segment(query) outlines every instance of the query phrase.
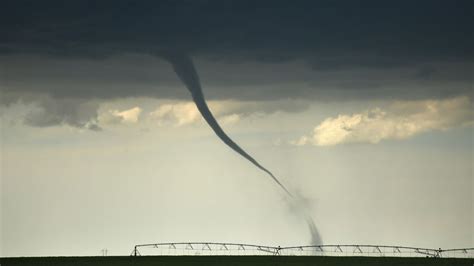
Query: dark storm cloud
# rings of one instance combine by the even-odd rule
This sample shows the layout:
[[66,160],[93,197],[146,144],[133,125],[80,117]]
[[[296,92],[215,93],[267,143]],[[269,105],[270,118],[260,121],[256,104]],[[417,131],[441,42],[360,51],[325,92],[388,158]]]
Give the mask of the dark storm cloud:
[[[385,98],[436,98],[471,93],[473,57],[473,1],[295,1],[89,1],[15,1],[3,1],[0,13],[0,91],[6,96],[0,102],[7,103],[32,94],[44,94],[58,100],[77,100],[81,102],[96,98],[106,99],[138,96],[159,98],[190,99],[188,95],[167,63],[160,58],[164,50],[184,51],[194,57],[206,97],[210,99],[269,100],[289,99],[333,100]],[[68,120],[49,117],[43,121]]]
[[[131,52],[152,52],[160,48],[173,48],[187,51],[195,55],[206,55],[217,58],[238,57],[276,63],[298,58],[308,58],[331,54],[349,56],[366,53],[373,56],[371,60],[362,60],[360,64],[379,65],[375,58],[386,55],[391,59],[384,59],[380,64],[398,65],[408,61],[432,59],[459,59],[472,58],[472,1],[398,1],[394,2],[368,1],[203,1],[123,1],[8,1],[3,4],[1,20],[2,42],[1,51],[8,54],[22,52],[42,53],[69,56],[87,56],[101,58],[114,53]],[[345,61],[326,61],[318,67],[340,67]]]

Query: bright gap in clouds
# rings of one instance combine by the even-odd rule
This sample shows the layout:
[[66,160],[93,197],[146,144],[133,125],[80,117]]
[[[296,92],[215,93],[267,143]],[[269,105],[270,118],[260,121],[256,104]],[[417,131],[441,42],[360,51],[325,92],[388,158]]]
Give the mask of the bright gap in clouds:
[[[159,104],[153,111],[146,113],[142,115],[143,108],[137,106],[129,109],[120,110],[116,109],[108,109],[101,112],[98,116],[98,122],[101,127],[117,124],[134,124],[142,120],[146,120],[159,126],[170,126],[179,127],[188,125],[199,122],[202,118],[201,115],[193,102],[185,101],[179,101],[177,102],[167,102]],[[241,104],[228,104],[220,102],[212,102],[210,105],[212,109],[216,110],[216,115],[222,123],[226,124],[238,122],[243,112],[236,109]]]
[[131,123],[137,123],[139,119],[139,117],[142,112],[142,108],[138,107],[133,107],[133,108],[121,111],[117,110],[109,110],[99,115],[98,119],[100,124],[104,125],[107,124]]
[[328,146],[347,143],[378,143],[383,140],[394,139],[405,139],[425,132],[437,130],[446,130],[457,127],[470,126],[474,125],[473,114],[473,107],[469,97],[464,96],[450,99],[442,100],[402,101],[396,101],[389,105],[386,109],[376,108],[357,113],[351,115],[345,114],[327,118],[315,127],[311,135],[301,137],[297,140],[290,143],[300,146],[309,144],[319,146]]
[[[106,104],[99,109],[97,120],[100,127],[106,128],[113,125],[122,124],[132,125],[137,123],[144,122],[161,126],[169,126],[178,127],[191,125],[204,121],[195,104],[191,101],[177,101],[167,100],[155,101],[142,106],[140,100],[134,101],[128,100],[126,106],[117,107],[120,103],[116,104],[112,103]],[[221,124],[234,124],[250,116],[262,116],[272,114],[277,112],[294,113],[304,112],[309,106],[308,102],[296,101],[244,101],[225,100],[221,101],[209,101],[209,107]],[[129,108],[137,103],[139,105],[131,108]]]
[[[209,106],[221,124],[230,125],[240,123],[258,117],[262,123],[268,120],[269,126],[283,134],[281,125],[273,120],[271,115],[276,113],[281,114],[286,113],[287,119],[306,117],[297,124],[286,125],[282,128],[291,128],[292,135],[282,136],[276,141],[280,144],[285,143],[300,146],[304,145],[325,146],[352,143],[365,143],[374,144],[386,140],[402,140],[430,131],[444,131],[452,128],[470,126],[474,125],[473,106],[471,99],[467,96],[438,100],[388,101],[372,102],[372,108],[357,112],[358,108],[368,108],[361,104],[353,105],[349,108],[343,108],[342,114],[334,116],[330,112],[324,111],[307,101],[286,100],[274,101],[238,101],[232,100],[210,101]],[[64,119],[63,125],[69,125],[68,121],[80,120],[81,125],[96,125],[98,129],[111,130],[117,126],[146,128],[155,126],[162,127],[182,127],[201,124],[203,120],[194,103],[190,101],[156,100],[130,99],[100,103],[96,102],[80,102],[81,109],[87,109],[91,106],[98,111],[61,112],[62,117],[34,109],[23,112],[23,119],[19,114],[15,117],[31,127],[32,115],[45,121]],[[312,118],[318,122],[311,133],[302,136],[305,127]],[[53,126],[56,124],[48,122],[41,126]],[[65,108],[55,108],[59,111]]]

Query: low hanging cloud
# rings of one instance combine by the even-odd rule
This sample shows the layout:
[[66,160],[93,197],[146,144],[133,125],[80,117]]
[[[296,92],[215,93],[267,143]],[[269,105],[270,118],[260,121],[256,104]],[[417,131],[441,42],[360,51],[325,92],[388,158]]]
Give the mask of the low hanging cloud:
[[[101,129],[97,122],[97,111],[99,104],[94,101],[86,101],[79,99],[64,99],[58,100],[48,97],[41,97],[35,101],[34,108],[27,113],[23,120],[24,124],[35,127],[47,127],[59,125],[67,125],[78,128],[91,129],[89,130],[100,131]],[[23,102],[28,103],[28,100]]]
[[[0,103],[0,107],[11,108],[15,106],[26,111],[13,117],[9,113],[11,119],[33,127],[43,127],[66,126],[79,129],[86,129],[99,131],[110,126],[119,125],[126,125],[131,126],[146,122],[156,123],[160,126],[184,126],[201,122],[202,118],[194,103],[190,101],[162,100],[127,98],[121,103],[96,99],[57,98],[42,94],[25,94],[20,96],[13,94],[3,94],[0,101],[9,98],[7,103]],[[256,101],[221,100],[208,102],[211,109],[221,124],[235,124],[247,117],[258,116],[280,112],[291,113],[303,112],[309,108],[311,102],[300,100]],[[156,108],[151,107],[159,103]]]
[[183,126],[184,125],[193,123],[199,120],[200,116],[199,112],[195,106],[192,102],[181,102],[179,103],[169,104],[165,104],[161,105],[154,111],[149,114],[151,118],[157,121],[158,125],[162,126],[167,125]]
[[131,124],[136,123],[139,121],[139,117],[143,110],[139,107],[135,107],[130,109],[121,111],[117,110],[109,110],[106,112],[100,114],[98,118],[100,124],[117,124],[126,123]]
[[[232,124],[238,122],[243,118],[253,115],[260,115],[269,114],[277,112],[300,112],[304,110],[309,106],[309,102],[297,101],[235,101],[230,100],[226,101],[209,101],[209,107],[221,124]],[[201,115],[193,102],[172,102],[161,105],[149,114],[152,119],[162,126],[170,125],[177,126],[184,126],[198,122],[202,119]]]
[[[195,123],[202,119],[201,115],[193,102],[179,102],[175,103],[172,103],[160,105],[157,109],[150,113],[150,117],[154,120],[157,121],[158,125],[163,126],[171,125],[179,127]],[[216,117],[224,124],[230,124],[238,122],[241,118],[241,114],[239,114],[237,109],[230,108],[226,108],[222,103],[214,102],[209,104],[211,109],[216,111]]]
[[438,130],[446,130],[457,127],[470,126],[474,125],[473,111],[473,107],[469,97],[459,97],[451,99],[439,100],[409,101],[402,101],[394,102],[387,109],[376,108],[359,113],[348,115],[344,114],[336,117],[329,117],[315,127],[312,134],[308,136],[303,136],[297,140],[291,143],[299,146],[310,144],[318,146],[328,146],[347,143],[369,143],[376,144],[383,140],[394,139],[406,139],[419,134],[426,132]]

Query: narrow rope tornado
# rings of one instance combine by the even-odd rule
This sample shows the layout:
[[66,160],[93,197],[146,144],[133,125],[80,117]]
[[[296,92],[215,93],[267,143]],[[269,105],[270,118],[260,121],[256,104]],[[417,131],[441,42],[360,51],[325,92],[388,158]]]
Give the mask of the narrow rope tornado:
[[[159,55],[169,62],[180,79],[191,93],[194,102],[203,117],[215,133],[225,144],[245,158],[257,167],[268,174],[286,193],[292,200],[294,204],[299,205],[298,199],[296,199],[282,183],[267,169],[260,164],[232,140],[223,130],[220,126],[210,110],[205,100],[198,75],[191,58],[187,55],[183,53],[173,52],[165,52]],[[300,207],[299,212],[304,218],[310,230],[312,239],[311,240],[312,244],[317,245],[322,244],[321,238],[313,220],[306,210]]]
[[290,197],[294,197],[283,184],[267,169],[260,164],[232,140],[223,130],[220,126],[210,110],[205,100],[201,87],[199,77],[193,63],[192,59],[188,56],[184,54],[172,53],[162,56],[171,63],[175,72],[191,93],[194,101],[198,109],[203,117],[219,138],[232,149],[248,160],[260,169],[267,173]]

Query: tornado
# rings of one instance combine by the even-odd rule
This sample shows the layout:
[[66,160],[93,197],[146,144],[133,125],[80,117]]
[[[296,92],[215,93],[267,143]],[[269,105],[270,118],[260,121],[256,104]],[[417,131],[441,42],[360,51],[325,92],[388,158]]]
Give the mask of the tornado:
[[249,161],[257,167],[269,175],[291,198],[293,196],[286,187],[267,169],[259,163],[239,146],[224,132],[210,110],[205,100],[204,94],[203,94],[199,78],[191,57],[185,54],[179,53],[168,53],[163,56],[166,60],[170,62],[175,72],[191,93],[194,102],[202,116],[215,133],[226,145]]
[[[160,53],[160,56],[170,63],[172,66],[174,71],[190,92],[197,108],[205,120],[215,133],[226,145],[256,166],[258,168],[270,176],[278,185],[292,200],[294,204],[299,205],[299,200],[293,196],[290,192],[269,170],[264,167],[232,140],[222,129],[207,105],[201,86],[200,80],[191,57],[184,53],[180,52],[175,52],[167,51]],[[305,209],[300,206],[297,211],[304,217],[310,231],[312,237],[311,241],[313,245],[320,245],[322,242],[318,231],[311,216],[309,215]]]

